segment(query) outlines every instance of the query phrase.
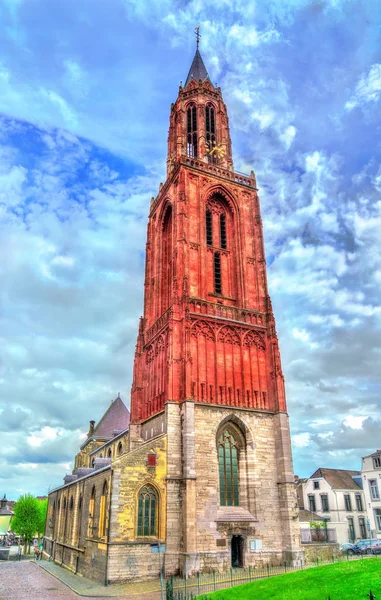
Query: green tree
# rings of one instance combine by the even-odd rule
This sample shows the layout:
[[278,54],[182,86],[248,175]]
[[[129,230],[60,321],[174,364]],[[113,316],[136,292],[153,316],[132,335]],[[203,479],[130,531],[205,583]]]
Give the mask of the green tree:
[[30,494],[26,494],[19,497],[19,498],[14,508],[14,515],[11,522],[11,530],[24,539],[24,552],[30,552],[30,545],[32,540],[36,535],[40,526],[41,520],[41,512],[38,500]]
[[315,532],[315,541],[326,541],[327,539],[327,522],[325,521],[312,521],[310,524],[311,530],[312,528]]
[[44,500],[37,500],[39,511],[39,521],[38,526],[36,532],[39,540],[45,533],[46,520],[47,518],[48,499]]

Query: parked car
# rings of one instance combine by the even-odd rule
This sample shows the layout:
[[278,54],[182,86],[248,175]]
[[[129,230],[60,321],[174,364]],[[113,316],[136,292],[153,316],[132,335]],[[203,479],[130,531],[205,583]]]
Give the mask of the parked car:
[[379,539],[375,541],[374,542],[369,548],[370,552],[373,554],[381,554],[381,539]]
[[360,540],[353,544],[352,548],[349,548],[346,552],[349,554],[370,554],[372,553],[370,548],[373,543],[377,541],[376,539],[363,539],[365,540]]
[[340,545],[340,552],[345,553],[347,553],[347,551],[353,548],[354,544],[350,543],[344,543]]

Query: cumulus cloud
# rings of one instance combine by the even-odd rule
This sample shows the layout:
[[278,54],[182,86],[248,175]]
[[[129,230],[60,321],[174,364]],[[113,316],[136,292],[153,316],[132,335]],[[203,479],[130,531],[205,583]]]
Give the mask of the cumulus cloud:
[[113,4],[93,3],[91,12],[82,0],[75,15],[64,2],[58,12],[51,12],[48,0],[11,4],[3,9],[4,34],[0,72],[0,301],[2,305],[0,339],[0,432],[4,451],[0,463],[1,486],[10,498],[29,491],[39,494],[59,485],[88,429],[88,419],[98,419],[119,391],[128,404],[138,318],[142,310],[145,236],[149,202],[164,179],[168,114],[181,80],[185,80],[194,52],[194,25],[201,24],[201,51],[212,80],[220,84],[229,113],[235,168],[248,173],[254,167],[260,191],[270,289],[276,318],[288,396],[296,473],[309,476],[318,466],[359,468],[361,455],[374,451],[380,437],[380,284],[381,168],[377,143],[380,66],[372,50],[378,36],[376,3],[359,1],[354,26],[350,3],[338,0],[322,3],[273,1],[248,4],[240,0],[211,4],[205,0],[183,3],[116,0]]

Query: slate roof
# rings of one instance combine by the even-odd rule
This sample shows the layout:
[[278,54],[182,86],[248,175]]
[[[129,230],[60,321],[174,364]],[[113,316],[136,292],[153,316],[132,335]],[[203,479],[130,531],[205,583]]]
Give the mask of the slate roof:
[[197,49],[195,55],[188,74],[184,87],[186,87],[193,78],[197,83],[200,79],[204,82],[207,78],[210,82],[210,80],[202,58],[198,48]]
[[111,404],[95,427],[91,437],[106,438],[112,438],[115,430],[125,430],[129,426],[130,418],[130,413],[119,396],[111,402]]
[[334,469],[324,468],[319,468],[311,475],[310,479],[321,477],[325,479],[332,489],[346,489],[361,490],[362,488],[353,480],[353,476],[361,477],[361,472],[353,470]]

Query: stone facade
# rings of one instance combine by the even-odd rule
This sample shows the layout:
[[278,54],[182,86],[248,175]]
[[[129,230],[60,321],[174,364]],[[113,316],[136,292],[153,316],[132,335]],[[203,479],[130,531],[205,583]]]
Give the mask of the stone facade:
[[213,86],[197,49],[187,80],[171,110],[168,144],[167,180],[151,203],[147,236],[144,314],[139,323],[131,397],[131,424],[120,428],[120,421],[127,418],[119,396],[98,424],[91,422],[88,438],[77,455],[73,475],[67,476],[63,487],[50,493],[49,510],[50,520],[45,539],[45,552],[72,570],[105,582],[146,579],[159,576],[158,554],[152,554],[152,544],[164,544],[163,561],[165,575],[180,574],[188,576],[198,572],[302,560],[284,383],[273,312],[268,292],[261,215],[254,173],[246,177],[234,171],[227,111],[220,89]]

